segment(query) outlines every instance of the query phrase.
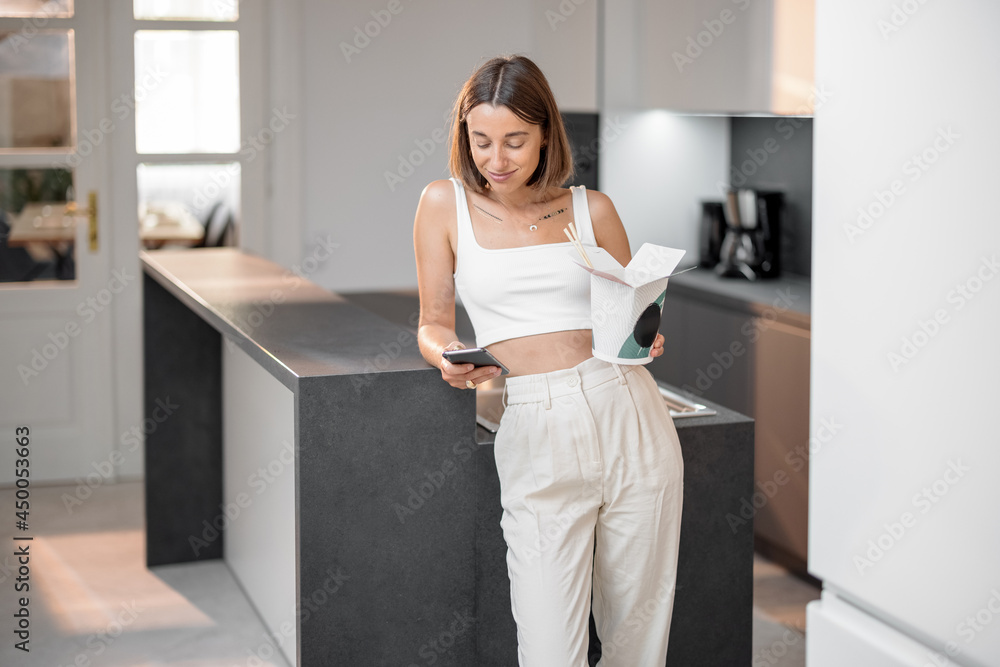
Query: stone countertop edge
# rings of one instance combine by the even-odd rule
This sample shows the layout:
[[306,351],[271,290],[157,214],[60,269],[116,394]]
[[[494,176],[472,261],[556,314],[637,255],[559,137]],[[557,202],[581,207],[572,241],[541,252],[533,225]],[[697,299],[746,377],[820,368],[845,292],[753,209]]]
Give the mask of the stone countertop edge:
[[[267,260],[236,249],[227,248],[178,251],[140,251],[143,272],[160,285],[231,342],[243,350],[286,387],[295,391],[301,379],[345,375],[425,370],[437,371],[421,357],[413,333]],[[273,300],[258,326],[248,326],[247,316],[258,310],[279,289],[280,299]]]
[[811,282],[807,277],[790,274],[771,279],[764,279],[754,282],[739,279],[719,278],[712,269],[696,268],[669,279],[667,291],[668,296],[693,297],[700,301],[738,310],[754,316],[771,317],[782,323],[803,328],[810,328],[811,298]]
[[[701,417],[685,417],[673,420],[679,435],[685,430],[695,428],[728,426],[734,424],[751,423],[755,422],[752,418],[712,402],[702,397],[680,389],[657,379],[658,385],[688,398],[715,410],[717,414]],[[489,431],[476,423],[476,443],[481,446],[494,444],[496,434]]]

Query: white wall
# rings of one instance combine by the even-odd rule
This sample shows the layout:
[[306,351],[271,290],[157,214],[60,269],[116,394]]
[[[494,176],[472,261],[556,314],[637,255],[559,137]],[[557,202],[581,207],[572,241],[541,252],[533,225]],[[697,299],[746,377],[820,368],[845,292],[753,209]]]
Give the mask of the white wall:
[[[272,87],[282,99],[298,97],[301,113],[294,132],[282,136],[283,146],[275,146],[273,256],[283,263],[313,267],[307,260],[326,236],[339,245],[336,254],[307,276],[331,290],[340,291],[415,288],[416,278],[412,246],[412,220],[421,189],[431,180],[447,177],[447,114],[461,84],[483,60],[501,53],[524,53],[534,58],[547,74],[562,110],[595,112],[599,107],[598,2],[509,2],[499,12],[494,4],[453,0],[431,4],[400,2],[392,15],[388,2],[327,3],[320,0],[297,0],[294,13],[272,26],[272,44],[295,46],[299,52],[271,55]],[[603,109],[602,122],[606,150],[601,167],[602,188],[615,199],[633,241],[671,244],[695,251],[700,197],[718,197],[716,183],[725,180],[728,161],[728,125],[724,119],[620,114],[614,109]],[[298,258],[281,239],[283,230],[303,243]],[[299,161],[286,157],[298,150],[287,145],[297,141],[301,144]],[[295,61],[301,62],[301,75],[294,70]],[[298,183],[289,174],[298,172]]]
[[[431,180],[447,177],[446,115],[462,83],[482,61],[502,53],[525,53],[553,72],[555,94],[566,109],[591,110],[596,107],[596,3],[583,3],[572,12],[559,11],[559,4],[516,0],[502,4],[450,0],[432,3],[392,2],[398,13],[391,14],[387,0],[334,3],[319,0],[302,0],[298,33],[302,50],[301,191],[303,259],[311,254],[317,239],[329,234],[340,247],[310,278],[335,291],[416,287],[412,242],[412,222],[421,189]],[[373,36],[358,36],[367,29]],[[533,45],[541,44],[536,56]]]
[[530,24],[532,44],[530,56],[545,74],[562,111],[595,112],[599,110],[598,87],[599,60],[598,55],[598,0],[548,0],[531,3],[532,19]]
[[[953,640],[962,650],[961,664],[998,665],[1000,621],[966,638],[960,624],[986,606],[993,592],[1000,589],[1000,534],[995,513],[1000,504],[1000,439],[997,435],[1000,303],[1000,233],[996,202],[1000,125],[997,121],[1000,5],[986,0],[956,0],[947,3],[852,0],[820,0],[817,10],[817,85],[830,92],[815,118],[811,421],[814,437],[810,481],[810,570],[827,584],[862,603],[882,609],[902,630],[939,648]],[[821,438],[823,423],[838,425]]]
[[729,148],[729,118],[685,116],[661,111],[628,112],[609,109],[601,117],[602,152],[599,178],[602,190],[611,197],[623,222],[634,253],[646,242],[687,250],[683,265],[696,263],[698,256],[698,227],[701,211],[700,200],[721,200],[719,184],[728,184]]

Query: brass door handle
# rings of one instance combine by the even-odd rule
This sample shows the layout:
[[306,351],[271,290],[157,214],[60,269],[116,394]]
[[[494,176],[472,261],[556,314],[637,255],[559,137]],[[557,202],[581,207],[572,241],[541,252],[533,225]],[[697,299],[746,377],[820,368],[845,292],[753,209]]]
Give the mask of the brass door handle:
[[92,253],[97,251],[99,246],[98,237],[98,200],[96,191],[90,191],[88,194],[88,205],[85,210],[80,210],[75,201],[71,201],[66,204],[66,215],[86,215],[88,219],[88,226],[89,248]]

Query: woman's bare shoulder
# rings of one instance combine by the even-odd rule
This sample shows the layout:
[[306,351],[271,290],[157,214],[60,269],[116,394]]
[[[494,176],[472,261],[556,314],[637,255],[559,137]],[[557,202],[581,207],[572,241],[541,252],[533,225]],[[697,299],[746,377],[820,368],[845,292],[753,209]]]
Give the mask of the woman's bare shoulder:
[[442,179],[431,182],[424,189],[421,194],[417,210],[416,223],[418,227],[428,227],[438,229],[453,226],[454,215],[456,203],[454,185],[451,181]]
[[428,205],[436,208],[447,206],[454,206],[455,200],[455,187],[452,181],[445,179],[432,181],[425,187],[421,194],[420,203],[421,206]]
[[598,191],[586,189],[588,207],[590,211],[592,220],[605,219],[609,217],[617,218],[617,212],[611,199],[608,195]]
[[610,198],[605,194],[595,190],[587,190],[588,206],[595,237],[599,245],[608,251],[623,265],[627,264],[631,257],[630,246],[624,226],[615,207]]

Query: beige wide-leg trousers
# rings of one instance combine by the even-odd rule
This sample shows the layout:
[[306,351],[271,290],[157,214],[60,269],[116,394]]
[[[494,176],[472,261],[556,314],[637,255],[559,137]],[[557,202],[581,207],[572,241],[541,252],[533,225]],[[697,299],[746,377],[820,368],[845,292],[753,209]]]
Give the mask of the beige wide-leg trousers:
[[591,602],[604,653],[599,667],[664,667],[674,594],[683,492],[683,464],[676,429],[651,374],[642,366],[615,365],[592,357],[573,368],[506,379],[506,406],[494,446],[503,508],[501,524],[508,547],[507,558],[513,613],[518,628],[518,652],[520,667],[586,667]]

